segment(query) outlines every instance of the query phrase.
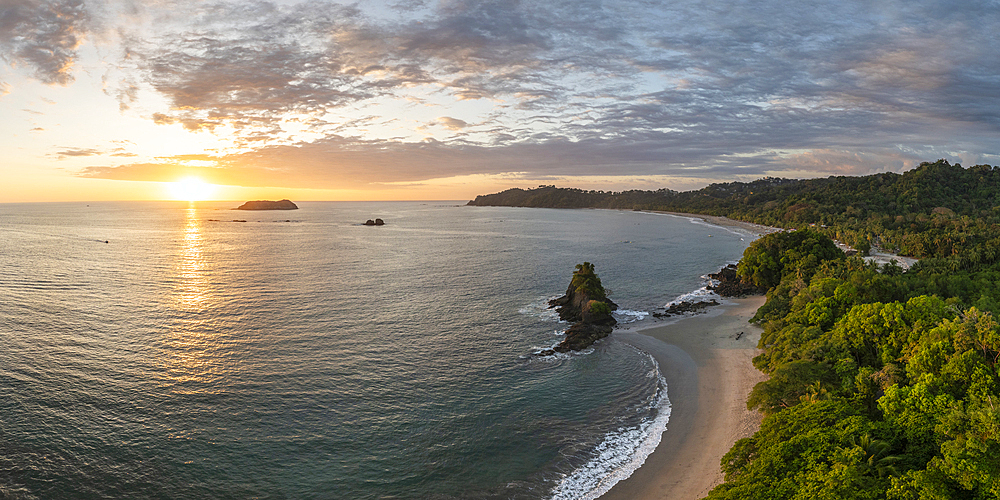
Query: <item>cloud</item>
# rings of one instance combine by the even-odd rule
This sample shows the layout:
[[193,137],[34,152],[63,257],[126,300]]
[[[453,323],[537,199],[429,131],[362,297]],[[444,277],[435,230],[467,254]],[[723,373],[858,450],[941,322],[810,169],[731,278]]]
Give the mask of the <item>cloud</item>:
[[71,70],[78,56],[77,50],[89,28],[89,16],[84,0],[0,0],[0,57],[11,64],[24,64],[32,69],[34,77],[47,84],[66,85],[74,81]]
[[77,148],[70,148],[59,151],[55,154],[61,159],[67,157],[83,157],[100,155],[105,154],[101,151],[96,149],[84,148],[75,149]]
[[[613,9],[596,0],[452,0],[437,2],[401,0],[384,9],[373,3],[304,2],[288,5],[265,2],[226,2],[142,7],[150,10],[136,26],[122,26],[121,88],[111,91],[124,111],[135,106],[147,87],[168,103],[149,115],[155,123],[229,136],[240,152],[214,157],[217,166],[203,172],[236,184],[300,187],[368,186],[471,174],[500,174],[514,170],[536,176],[672,176],[709,181],[749,175],[851,175],[903,168],[927,159],[988,160],[995,157],[1000,126],[1000,99],[996,94],[1000,64],[994,50],[1000,43],[1000,8],[980,1],[888,0],[874,6],[850,2],[816,2],[794,9],[777,0],[735,1],[618,2]],[[81,175],[112,178],[161,178],[183,165],[178,158],[152,162],[90,168]]]

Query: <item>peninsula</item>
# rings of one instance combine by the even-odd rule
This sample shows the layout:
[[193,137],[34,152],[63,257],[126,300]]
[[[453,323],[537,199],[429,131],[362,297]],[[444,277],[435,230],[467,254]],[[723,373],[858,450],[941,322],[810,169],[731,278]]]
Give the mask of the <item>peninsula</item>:
[[284,199],[279,201],[260,200],[252,201],[248,201],[235,209],[237,210],[293,210],[298,209],[296,204],[287,199]]

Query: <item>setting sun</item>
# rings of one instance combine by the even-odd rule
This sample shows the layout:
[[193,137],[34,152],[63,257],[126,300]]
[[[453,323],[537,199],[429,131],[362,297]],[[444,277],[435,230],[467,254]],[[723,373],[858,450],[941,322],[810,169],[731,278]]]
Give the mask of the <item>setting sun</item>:
[[205,182],[200,179],[193,177],[189,177],[169,184],[169,189],[172,196],[175,200],[192,201],[201,201],[209,199],[214,193],[217,186]]

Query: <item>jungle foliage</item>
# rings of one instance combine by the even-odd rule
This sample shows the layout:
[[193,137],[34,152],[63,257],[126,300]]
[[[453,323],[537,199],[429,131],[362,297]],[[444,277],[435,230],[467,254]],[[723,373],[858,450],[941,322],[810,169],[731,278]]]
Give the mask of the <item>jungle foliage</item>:
[[897,266],[883,266],[843,255],[824,235],[809,230],[771,234],[758,239],[745,251],[739,270],[741,276],[769,286],[766,303],[753,319],[764,327],[754,365],[770,376],[750,393],[747,405],[765,413],[761,428],[754,436],[739,440],[721,462],[727,481],[710,492],[708,499],[959,499],[1000,498],[1000,327],[995,319],[998,276],[992,268],[957,272],[921,265],[905,273]]

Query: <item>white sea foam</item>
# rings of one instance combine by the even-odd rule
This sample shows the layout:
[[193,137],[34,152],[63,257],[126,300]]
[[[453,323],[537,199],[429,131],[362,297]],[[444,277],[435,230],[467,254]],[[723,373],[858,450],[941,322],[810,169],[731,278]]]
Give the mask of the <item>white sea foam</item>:
[[627,478],[644,463],[649,454],[653,452],[659,444],[671,413],[671,406],[667,394],[667,384],[655,360],[650,354],[650,359],[654,366],[652,371],[659,379],[659,386],[656,396],[651,400],[649,408],[656,413],[652,418],[643,420],[638,426],[620,428],[616,431],[608,433],[596,449],[596,456],[581,467],[562,479],[551,491],[551,500],[594,500],[610,490],[616,483]]
[[666,308],[685,302],[706,302],[712,300],[721,301],[723,298],[708,288],[709,284],[696,290],[684,294],[665,304]]
[[702,225],[723,230],[741,237],[741,239],[747,237],[754,239],[758,236],[755,232],[738,227],[725,226],[712,223],[704,219],[697,216],[687,216],[675,214],[668,214],[652,212],[647,212],[653,214],[685,219],[689,220],[692,224]]
[[518,313],[525,315],[551,321],[561,321],[558,314],[554,308],[549,309],[549,301],[559,296],[552,296],[550,297],[541,297],[519,309]]
[[613,314],[619,323],[626,324],[643,320],[650,314],[649,312],[624,309],[620,309],[613,312]]

